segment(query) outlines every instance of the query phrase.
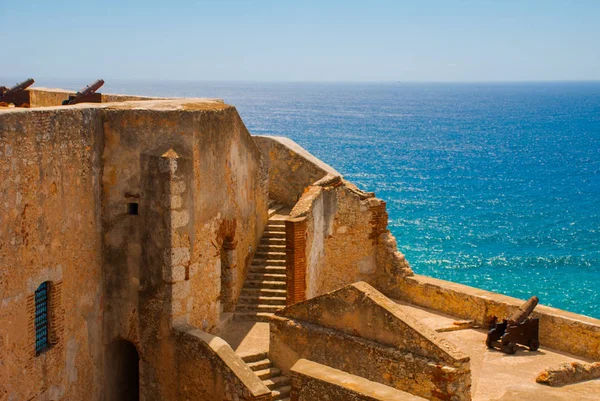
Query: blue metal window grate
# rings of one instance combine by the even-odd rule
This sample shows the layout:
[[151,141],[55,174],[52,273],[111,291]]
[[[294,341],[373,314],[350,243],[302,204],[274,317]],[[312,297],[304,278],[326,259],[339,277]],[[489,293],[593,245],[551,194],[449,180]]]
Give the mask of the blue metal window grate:
[[35,319],[36,341],[35,349],[37,355],[49,348],[48,335],[48,293],[49,287],[48,282],[43,282],[35,292]]

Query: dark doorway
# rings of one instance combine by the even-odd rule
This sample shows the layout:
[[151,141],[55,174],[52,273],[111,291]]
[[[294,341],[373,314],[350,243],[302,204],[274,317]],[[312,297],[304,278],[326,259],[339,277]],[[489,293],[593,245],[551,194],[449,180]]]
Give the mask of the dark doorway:
[[107,367],[107,376],[106,401],[139,401],[139,356],[136,348],[131,342],[121,339],[117,339],[111,343],[108,350]]

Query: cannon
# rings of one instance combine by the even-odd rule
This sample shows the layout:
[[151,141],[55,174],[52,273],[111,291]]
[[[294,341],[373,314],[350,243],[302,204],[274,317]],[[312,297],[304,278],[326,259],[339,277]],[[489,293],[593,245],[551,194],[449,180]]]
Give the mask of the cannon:
[[0,86],[0,104],[6,106],[12,102],[15,106],[25,107],[29,107],[29,98],[28,94],[25,90],[29,87],[35,82],[33,78],[30,78],[22,82],[18,83],[12,87]]
[[487,336],[486,343],[487,347],[491,349],[496,348],[507,354],[515,354],[518,348],[517,343],[528,347],[530,351],[537,351],[539,347],[539,318],[528,318],[538,304],[539,300],[535,295],[524,304],[510,317],[498,323],[496,316],[493,318],[490,329]]
[[84,102],[101,103],[101,97],[99,93],[96,93],[97,90],[105,84],[104,80],[99,79],[79,91],[74,95],[69,95],[69,98],[63,101],[61,105],[71,105]]

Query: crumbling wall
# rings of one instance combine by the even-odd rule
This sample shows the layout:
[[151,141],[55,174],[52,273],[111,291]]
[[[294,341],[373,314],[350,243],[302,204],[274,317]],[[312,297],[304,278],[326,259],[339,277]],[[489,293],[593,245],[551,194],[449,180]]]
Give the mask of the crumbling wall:
[[394,287],[401,278],[413,274],[403,254],[397,251],[396,241],[387,228],[387,214],[385,210],[385,202],[376,198],[370,193],[365,193],[346,181],[334,177],[320,181],[309,187],[291,212],[288,225],[298,225],[301,221],[305,228],[306,236],[288,237],[293,249],[300,247],[296,242],[305,242],[302,247],[306,257],[298,263],[290,258],[288,265],[288,272],[293,280],[298,274],[295,270],[305,270],[306,291],[305,298],[293,297],[291,302],[295,302],[318,295],[357,281],[366,281],[385,292],[390,286]]
[[[99,400],[102,394],[102,272],[100,206],[99,184],[101,171],[102,126],[95,110],[73,110],[67,114],[52,110],[39,111],[11,109],[0,113],[0,200],[0,377],[0,400],[73,399]],[[45,281],[50,281],[49,302],[49,349],[36,356],[35,347],[35,290]]]

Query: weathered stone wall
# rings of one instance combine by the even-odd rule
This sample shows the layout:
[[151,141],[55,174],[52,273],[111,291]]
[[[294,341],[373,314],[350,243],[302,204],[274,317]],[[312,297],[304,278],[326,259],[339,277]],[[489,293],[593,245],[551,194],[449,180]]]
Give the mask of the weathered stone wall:
[[417,322],[409,316],[404,315],[395,304],[366,283],[356,283],[330,293],[287,307],[271,319],[269,354],[274,363],[287,373],[299,359],[306,359],[431,400],[470,400],[470,380],[471,376],[469,358],[451,344],[438,337],[433,331]]
[[[390,290],[387,295],[408,302],[459,317],[472,320],[486,328],[492,317],[505,318],[512,315],[525,301],[491,292],[459,284],[419,275],[402,279],[398,286]],[[531,316],[540,318],[540,328],[539,337],[541,345],[596,360],[600,358],[600,320],[542,305],[538,305]]]
[[220,338],[189,326],[184,325],[175,327],[176,354],[174,368],[176,372],[177,382],[173,387],[176,393],[174,400],[203,400],[228,401],[232,400],[271,401],[271,392],[248,366],[240,359],[226,342]]
[[[100,205],[99,185],[101,170],[102,127],[96,110],[86,109],[73,110],[69,113],[60,113],[55,110],[33,111],[25,109],[0,112],[0,247],[0,400],[61,399],[99,400],[102,393],[102,273]],[[35,356],[34,292],[44,281],[50,281],[49,309],[51,349]]]
[[300,359],[291,369],[292,386],[291,399],[299,401],[333,400],[356,401],[424,401],[425,399],[354,375],[311,361]]
[[337,171],[312,155],[293,141],[287,138],[281,137],[253,136],[254,141],[266,157],[269,173],[269,193],[271,198],[288,207],[293,207],[308,186],[328,175],[339,176]]
[[[306,231],[305,242],[306,298],[310,298],[357,281],[366,281],[385,291],[388,286],[395,286],[400,278],[413,274],[403,254],[397,251],[395,239],[387,229],[387,214],[385,210],[385,202],[376,198],[370,193],[365,193],[346,181],[330,179],[309,187],[291,212],[290,217],[294,222],[305,220]],[[287,270],[294,271],[297,267],[290,261]]]
[[[215,333],[218,329],[221,309],[221,285],[228,286],[228,307],[234,306],[242,287],[244,277],[267,221],[268,193],[266,163],[234,108],[214,101],[156,101],[11,110],[0,111],[2,170],[6,173],[3,185],[2,243],[0,251],[4,268],[0,273],[2,292],[0,332],[3,362],[0,366],[1,390],[17,399],[30,399],[31,395],[59,399],[111,399],[111,393],[102,389],[114,382],[108,362],[116,360],[112,345],[123,340],[133,344],[139,357],[141,388],[143,400],[175,400],[178,379],[172,373],[185,354],[179,354],[171,333],[171,325],[189,323]],[[33,292],[44,280],[52,280],[51,339],[54,347],[40,356],[34,358]],[[221,280],[221,253],[227,253],[229,270],[226,280]]]

